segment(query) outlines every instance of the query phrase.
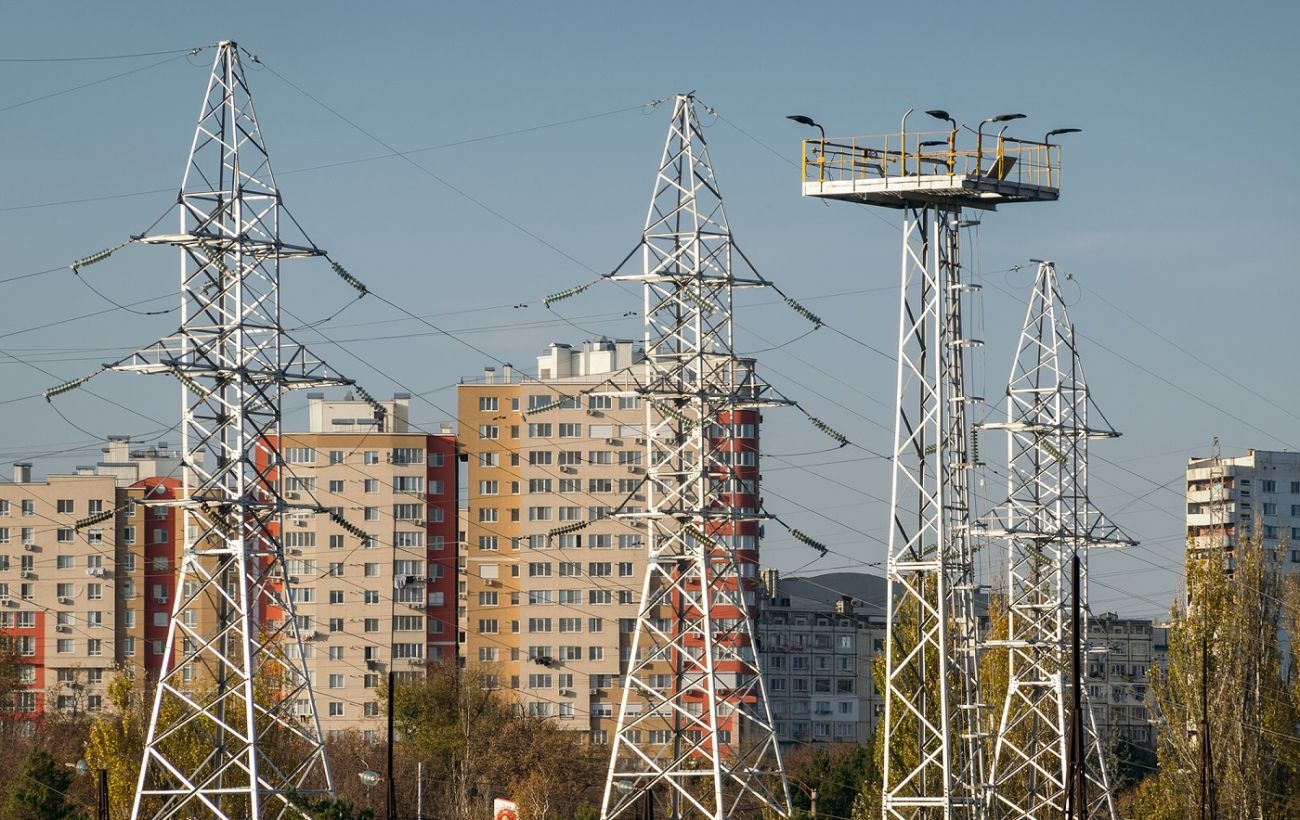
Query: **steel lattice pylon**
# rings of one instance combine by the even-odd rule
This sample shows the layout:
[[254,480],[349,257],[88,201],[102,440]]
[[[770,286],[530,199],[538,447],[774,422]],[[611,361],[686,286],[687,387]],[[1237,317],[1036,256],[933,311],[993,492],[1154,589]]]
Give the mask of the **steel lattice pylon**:
[[[993,816],[1011,818],[1063,818],[1070,786],[1067,749],[1070,736],[1072,563],[1077,553],[1081,564],[1080,609],[1086,613],[1086,569],[1088,547],[1128,545],[1134,543],[1090,503],[1087,484],[1088,441],[1119,436],[1109,425],[1090,427],[1089,410],[1092,405],[1054,265],[1047,261],[1039,264],[1007,391],[1007,422],[985,426],[1008,431],[1008,499],[990,533],[1008,541],[1008,639],[990,642],[990,646],[1005,646],[1009,650],[1008,687],[997,734],[991,775]],[[1115,817],[1105,758],[1085,687],[1080,691],[1083,710],[1076,725],[1084,730],[1083,776],[1087,785],[1087,810],[1077,809],[1077,817]]]
[[[989,211],[1005,203],[1054,201],[1059,197],[1060,153],[1056,144],[997,136],[996,142],[984,143],[983,125],[1022,119],[1022,114],[1001,114],[981,122],[974,151],[958,145],[962,131],[945,110],[925,112],[952,126],[944,132],[907,132],[908,109],[896,134],[804,140],[801,166],[803,195],[898,209],[904,214],[890,532],[887,561],[888,617],[881,809],[884,818],[952,820],[983,817],[987,806],[984,717],[978,678],[980,639],[974,605],[974,538],[982,528],[972,508],[971,406],[982,399],[967,392],[968,358],[980,341],[969,337],[963,319],[979,287],[966,281],[961,261],[959,237],[963,207]],[[790,118],[820,129],[809,117]]]
[[[655,816],[724,818],[750,816],[764,809],[782,818],[790,815],[790,798],[755,646],[752,619],[757,581],[757,560],[758,515],[756,500],[741,507],[727,485],[742,474],[757,479],[757,452],[741,445],[734,426],[748,418],[756,424],[758,407],[775,404],[754,371],[754,361],[735,356],[732,335],[732,295],[734,288],[762,286],[760,279],[744,280],[732,276],[732,238],[691,95],[678,95],[643,234],[643,273],[613,277],[643,283],[645,328],[644,378],[640,390],[646,404],[647,513],[625,517],[643,522],[647,531],[648,562],[612,748],[601,816],[608,819],[639,811],[647,798],[659,805]],[[646,744],[651,732],[663,732],[669,742]]]
[[134,355],[117,369],[173,375],[182,384],[183,489],[178,499],[186,532],[163,663],[156,689],[132,816],[254,818],[299,813],[289,805],[291,793],[333,789],[289,590],[280,535],[285,505],[279,486],[283,465],[279,453],[282,390],[348,383],[284,334],[280,323],[279,280],[281,259],[321,254],[314,246],[291,246],[280,241],[281,204],[235,43],[219,43],[179,195],[180,233],[139,240],[181,248],[181,326],[177,333]]
[[959,244],[960,208],[927,204],[905,208],[896,418],[888,571],[889,632],[887,637],[883,813],[886,818],[977,817],[983,798],[984,769],[977,669],[977,622],[973,605],[974,584],[968,406],[979,398],[968,395],[965,376],[969,349],[978,342],[967,337],[963,323],[964,306],[973,289],[963,281]]

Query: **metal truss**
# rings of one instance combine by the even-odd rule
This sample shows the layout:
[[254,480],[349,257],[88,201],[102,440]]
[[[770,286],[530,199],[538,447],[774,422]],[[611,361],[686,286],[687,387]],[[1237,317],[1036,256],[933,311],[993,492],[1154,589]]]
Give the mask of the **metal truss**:
[[[1102,417],[1103,427],[1089,425],[1090,398],[1056,271],[1050,261],[1040,263],[1007,389],[1007,422],[984,427],[1008,431],[1008,497],[989,535],[1006,539],[1008,552],[1008,637],[989,644],[1009,649],[1009,681],[995,743],[992,770],[992,815],[1009,818],[1059,818],[1065,816],[1070,782],[1068,745],[1070,738],[1072,564],[1076,554],[1081,559],[1080,609],[1086,613],[1086,570],[1088,547],[1128,545],[1134,543],[1090,503],[1087,484],[1088,441],[1119,436]],[[1077,817],[1115,817],[1104,753],[1085,686],[1081,693],[1084,713],[1074,725],[1084,730],[1083,772],[1087,806],[1075,809]],[[1075,685],[1084,686],[1082,669]]]
[[977,665],[977,622],[974,607],[969,406],[980,398],[969,395],[965,379],[969,350],[981,343],[966,336],[962,313],[976,287],[963,282],[959,243],[960,209],[954,205],[921,203],[905,208],[898,356],[897,402],[888,565],[888,607],[882,807],[885,818],[963,818],[979,816],[984,798],[983,734]]
[[[657,804],[655,816],[725,818],[765,815],[789,817],[790,799],[751,626],[757,587],[757,450],[735,435],[737,423],[757,423],[757,408],[781,403],[768,398],[768,387],[756,375],[753,360],[735,356],[732,334],[732,295],[735,288],[762,286],[762,280],[732,277],[732,238],[691,95],[678,95],[643,235],[643,273],[612,277],[643,283],[645,328],[644,378],[640,391],[646,407],[647,512],[625,516],[647,527],[648,562],[612,747],[601,817],[609,819],[640,811],[647,801]],[[754,495],[749,503],[737,503],[736,481],[754,481],[743,495]]]
[[282,391],[347,383],[282,332],[279,285],[281,259],[321,254],[315,247],[287,245],[280,240],[281,203],[235,42],[218,45],[179,196],[180,233],[139,240],[181,248],[181,327],[177,333],[136,354],[117,369],[172,376],[181,382],[184,470],[179,505],[183,517],[184,541],[162,667],[156,688],[132,816],[255,818],[303,814],[290,805],[291,794],[333,789],[288,582],[281,539],[285,504],[279,488],[283,464],[279,452]]

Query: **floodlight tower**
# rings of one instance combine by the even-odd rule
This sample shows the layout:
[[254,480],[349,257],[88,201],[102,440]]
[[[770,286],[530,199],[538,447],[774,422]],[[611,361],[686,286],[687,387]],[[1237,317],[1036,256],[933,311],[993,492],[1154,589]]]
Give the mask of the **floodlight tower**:
[[282,332],[280,310],[280,264],[282,259],[321,255],[319,249],[280,241],[282,205],[235,42],[218,45],[179,195],[180,232],[139,238],[140,242],[178,246],[181,260],[181,325],[178,332],[135,354],[117,369],[174,376],[181,384],[184,466],[179,506],[184,520],[183,550],[161,672],[156,688],[132,816],[256,818],[303,814],[290,806],[291,794],[333,789],[285,569],[281,537],[285,500],[280,491],[281,391],[347,383]]
[[[1091,400],[1055,267],[1051,262],[1040,262],[1007,388],[1007,422],[983,426],[1008,432],[1008,498],[989,534],[1006,540],[1008,552],[1008,637],[988,644],[1008,648],[1008,687],[996,738],[991,776],[993,816],[1013,818],[1058,818],[1066,815],[1067,802],[1076,807],[1073,817],[1115,817],[1104,754],[1081,673],[1072,681],[1072,639],[1086,651],[1086,627],[1081,619],[1077,637],[1071,622],[1078,592],[1077,611],[1087,614],[1086,567],[1089,547],[1122,547],[1135,543],[1093,506],[1088,493],[1088,447],[1091,440],[1116,438],[1119,434],[1102,417],[1100,426],[1090,421]],[[1071,577],[1077,555],[1081,578]]]
[[892,461],[891,524],[887,573],[889,582],[884,734],[883,811],[884,818],[971,818],[983,816],[988,797],[983,748],[986,736],[977,675],[978,632],[973,603],[974,583],[970,437],[971,394],[965,378],[971,349],[981,343],[969,337],[963,318],[978,287],[968,282],[960,257],[961,209],[968,207],[990,210],[1003,203],[1055,201],[1059,192],[1059,149],[1054,144],[997,137],[991,147],[984,144],[983,125],[1022,118],[1019,114],[998,115],[981,122],[975,150],[961,148],[956,121],[943,110],[926,112],[951,127],[932,133],[906,131],[906,114],[899,133],[870,137],[812,139],[803,141],[803,195],[899,209],[903,215],[896,424]]
[[733,347],[732,300],[734,289],[764,286],[762,279],[732,276],[732,237],[691,93],[677,96],[642,238],[642,272],[612,277],[644,285],[645,358],[638,388],[646,409],[646,512],[620,516],[646,527],[648,560],[624,684],[601,813],[606,820],[640,811],[647,800],[656,804],[655,816],[673,818],[789,817],[790,798],[754,639],[759,528],[756,438],[739,435],[741,425],[757,425],[759,407],[778,405],[755,372],[755,360],[737,357]]

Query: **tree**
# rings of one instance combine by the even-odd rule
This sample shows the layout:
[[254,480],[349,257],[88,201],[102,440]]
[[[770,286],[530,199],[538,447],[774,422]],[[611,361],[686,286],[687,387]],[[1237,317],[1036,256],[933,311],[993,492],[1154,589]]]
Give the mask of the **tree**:
[[520,804],[522,820],[575,816],[585,803],[599,804],[605,774],[606,750],[585,744],[585,734],[549,718],[523,716],[517,704],[497,690],[482,687],[482,668],[461,669],[453,662],[430,665],[426,677],[416,682],[403,682],[394,691],[394,722],[405,756],[425,762],[426,798],[439,801],[441,816],[466,820],[477,817],[487,799],[510,795]]
[[[1283,673],[1279,630],[1285,626],[1290,635],[1292,659],[1300,647],[1300,611],[1286,599],[1300,603],[1294,577],[1284,580],[1275,550],[1263,548],[1259,530],[1224,556],[1189,563],[1187,581],[1191,605],[1175,605],[1169,636],[1168,673],[1153,676],[1152,693],[1159,718],[1158,748],[1159,772],[1139,785],[1133,799],[1136,815],[1159,820],[1195,815],[1199,802],[1200,723],[1202,719],[1202,686],[1207,687],[1209,723],[1218,816],[1235,818],[1300,817],[1300,735],[1296,734],[1300,708],[1292,660],[1289,688]],[[1209,660],[1203,666],[1203,648]]]
[[3,820],[71,820],[84,817],[80,809],[68,803],[66,793],[73,780],[72,772],[58,764],[47,751],[36,749],[27,756],[14,779],[10,781],[3,811]]
[[832,744],[799,747],[786,754],[784,762],[791,788],[795,819],[802,820],[811,817],[811,792],[814,788],[818,794],[818,814],[822,817],[849,817],[855,801],[866,783],[875,783],[878,779],[872,745]]

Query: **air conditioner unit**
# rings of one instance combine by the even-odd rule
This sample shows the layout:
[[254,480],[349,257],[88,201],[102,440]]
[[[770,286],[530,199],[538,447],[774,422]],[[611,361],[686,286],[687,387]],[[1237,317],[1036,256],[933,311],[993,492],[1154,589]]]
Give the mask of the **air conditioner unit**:
[[35,551],[36,545],[32,543],[28,542],[23,542],[23,549],[27,551]]
[[608,438],[604,441],[609,445],[619,445],[620,443],[618,439],[614,438]]
[[636,440],[636,444],[640,445],[644,445],[648,442],[646,438],[637,438]]
[[59,603],[65,605],[71,605],[73,602],[73,598],[65,596],[61,596],[57,599]]
[[0,598],[0,606],[6,607],[10,605],[11,601],[10,597],[6,596]]
[[299,518],[294,518],[293,522],[296,526],[303,527],[307,527],[307,520]]
[[421,527],[425,526],[425,520],[418,518],[412,521],[412,524],[417,527]]
[[594,417],[602,417],[604,414],[600,410],[592,409],[588,409],[587,414]]
[[29,579],[33,577],[33,571],[26,569],[20,570],[20,577],[24,579]]
[[296,584],[299,582],[299,578],[296,576],[288,576],[288,583],[292,584]]
[[302,550],[298,548],[292,548],[287,551],[290,555],[298,556],[302,554]]
[[498,581],[495,579],[484,579],[485,586],[491,587],[495,587],[498,585]]
[[590,695],[595,696],[602,694],[602,690],[596,688],[592,688],[589,692]]
[[559,689],[559,696],[574,696],[574,692],[571,690],[565,689]]
[[62,624],[57,624],[55,628],[57,632],[67,632],[71,629],[69,626]]
[[560,466],[560,473],[575,474],[578,470],[574,467],[568,466]]
[[423,602],[409,602],[407,607],[417,610],[424,610],[427,605]]
[[291,500],[297,500],[301,498],[301,494],[297,492],[291,492],[285,494],[286,499]]
[[638,475],[643,473],[644,471],[641,467],[637,466],[630,466],[627,468],[629,473]]

